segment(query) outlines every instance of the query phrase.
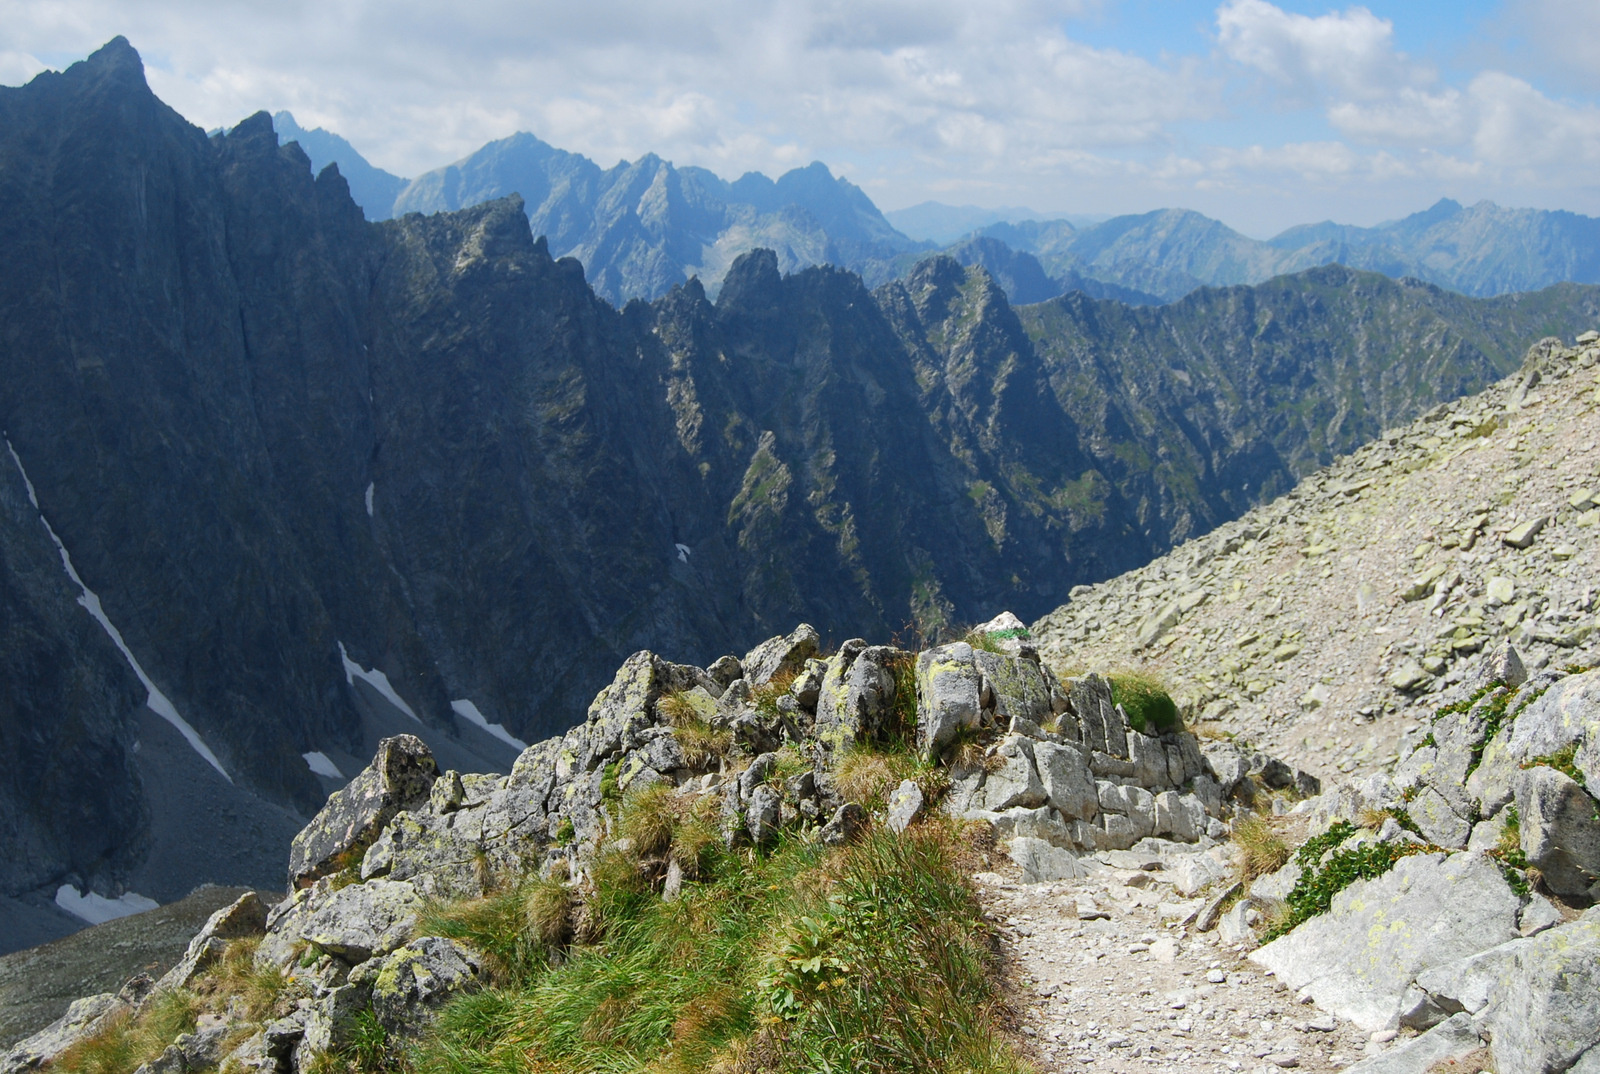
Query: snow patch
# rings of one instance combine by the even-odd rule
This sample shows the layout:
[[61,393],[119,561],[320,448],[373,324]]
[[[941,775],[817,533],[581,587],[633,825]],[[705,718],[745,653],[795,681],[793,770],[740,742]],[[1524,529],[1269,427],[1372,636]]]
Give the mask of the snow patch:
[[413,709],[396,692],[384,672],[364,669],[349,657],[341,640],[338,645],[348,684],[353,684],[354,678],[360,678],[369,684],[398,709],[417,722],[422,722]]
[[489,734],[521,752],[528,748],[527,744],[513,736],[499,723],[490,724],[471,700],[459,699],[451,702],[452,709],[459,715]]
[[118,918],[158,908],[160,904],[147,897],[131,892],[125,893],[117,899],[111,899],[92,892],[80,893],[73,885],[65,884],[58,888],[54,901],[63,910],[92,925],[96,925]]
[[675,547],[678,553],[678,557],[681,562],[688,563],[691,550],[687,545],[680,543],[676,543]]
[[370,481],[365,492],[365,504],[366,512],[370,518],[374,516],[374,505],[375,483]]
[[[147,692],[147,706],[178,730],[191,747],[230,783],[234,782],[211,749],[205,744],[194,727],[181,717],[172,703],[155,685],[134,656],[117,628],[104,612],[99,598],[83,581],[76,571],[69,553],[40,510],[39,518],[59,553],[66,573],[81,591],[78,601],[101,626],[125,658]],[[37,495],[18,455],[7,437],[6,445],[25,484],[31,505],[39,511]]]
[[313,751],[302,754],[310,770],[316,775],[336,779],[343,779],[342,774],[332,760],[320,751]]

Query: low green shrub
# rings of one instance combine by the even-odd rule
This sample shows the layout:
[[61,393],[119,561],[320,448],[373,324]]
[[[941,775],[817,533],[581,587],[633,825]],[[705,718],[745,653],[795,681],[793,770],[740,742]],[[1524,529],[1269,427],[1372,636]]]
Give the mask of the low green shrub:
[[1302,923],[1328,910],[1334,897],[1355,881],[1375,878],[1388,872],[1400,859],[1431,848],[1425,844],[1406,842],[1369,842],[1347,849],[1335,849],[1356,832],[1355,827],[1347,822],[1339,822],[1321,835],[1307,841],[1296,854],[1296,861],[1305,870],[1285,900],[1286,910],[1273,923],[1262,939],[1267,942],[1286,934]]

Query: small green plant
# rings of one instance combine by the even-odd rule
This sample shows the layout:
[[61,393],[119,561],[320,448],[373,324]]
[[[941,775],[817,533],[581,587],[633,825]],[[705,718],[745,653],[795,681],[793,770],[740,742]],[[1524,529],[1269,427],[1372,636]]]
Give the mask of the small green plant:
[[752,691],[750,700],[752,705],[764,720],[769,721],[781,718],[782,713],[778,706],[779,699],[788,694],[797,675],[793,669],[785,669],[776,673],[765,683],[755,687]]
[[676,824],[677,795],[674,787],[668,783],[656,782],[641,788],[631,789],[624,798],[621,817],[618,826],[619,834],[632,842],[635,852],[644,858],[663,854],[670,846]]
[[1524,770],[1541,765],[1563,773],[1586,789],[1586,778],[1582,770],[1578,768],[1575,762],[1579,744],[1575,742],[1552,754],[1536,757],[1521,765]]
[[1377,878],[1388,872],[1399,859],[1429,848],[1423,844],[1404,842],[1369,842],[1347,849],[1335,851],[1325,862],[1320,862],[1321,852],[1313,858],[1320,863],[1308,866],[1286,899],[1287,913],[1270,927],[1263,940],[1269,941],[1285,934],[1307,920],[1326,911],[1336,895],[1357,880]]
[[969,631],[962,639],[975,650],[997,654],[1001,654],[1005,652],[996,633],[977,631]]
[[1132,728],[1142,734],[1155,735],[1180,729],[1182,725],[1176,705],[1164,683],[1156,677],[1143,672],[1125,671],[1108,675],[1114,704],[1121,705]]
[[557,826],[552,838],[555,845],[559,847],[571,845],[575,837],[575,828],[570,818],[563,817]]
[[247,1019],[257,1022],[288,1013],[287,1008],[293,993],[290,980],[277,966],[259,966],[254,959],[260,943],[260,937],[249,937],[232,941],[203,981],[202,990],[210,996],[236,999]]
[[355,1017],[349,1041],[344,1050],[356,1069],[364,1074],[374,1074],[391,1069],[396,1065],[386,1029],[371,1009],[359,1012]]
[[620,761],[612,761],[603,768],[600,786],[601,799],[606,802],[615,802],[620,801],[622,795],[619,785]]
[[480,898],[427,904],[419,921],[418,933],[442,936],[462,942],[481,953],[489,980],[502,985],[513,985],[526,980],[545,966],[553,953],[563,948],[570,938],[571,891],[557,879],[529,879],[516,886]]
[[1507,808],[1496,845],[1487,852],[1495,860],[1508,884],[1518,896],[1526,898],[1532,891],[1527,874],[1529,863],[1521,847],[1520,817],[1516,807],[1512,805]]

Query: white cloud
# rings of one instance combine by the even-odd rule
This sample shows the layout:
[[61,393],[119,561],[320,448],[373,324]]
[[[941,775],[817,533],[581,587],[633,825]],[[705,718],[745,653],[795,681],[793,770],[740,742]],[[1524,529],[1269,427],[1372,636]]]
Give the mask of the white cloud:
[[[1332,0],[1320,15],[1289,12],[1267,0],[1216,0],[1214,36],[1188,25],[1165,54],[1088,45],[1072,28],[1117,0],[821,0],[489,1],[451,6],[440,0],[203,0],[126,3],[115,0],[0,0],[0,82],[22,82],[46,62],[60,66],[123,33],[141,50],[153,89],[204,128],[230,124],[259,109],[293,111],[301,124],[337,130],[379,165],[412,176],[521,129],[608,165],[649,152],[732,177],[752,169],[774,174],[819,158],[891,207],[931,197],[1078,211],[1139,211],[1179,203],[1252,227],[1341,213],[1368,222],[1425,205],[1442,194],[1525,203],[1542,199],[1600,212],[1593,172],[1597,120],[1591,99],[1561,100],[1540,91],[1545,83],[1487,69],[1451,78],[1398,50],[1396,21]],[[1600,31],[1600,5],[1591,0],[1507,0],[1553,41],[1557,17],[1578,19],[1563,46],[1575,58]]]
[[1422,75],[1393,47],[1393,22],[1378,17],[1363,6],[1315,17],[1286,12],[1265,0],[1228,0],[1217,12],[1218,40],[1224,52],[1234,61],[1258,69],[1284,89],[1311,98],[1328,89],[1345,97],[1361,99],[1379,98]]
[[19,85],[28,81],[37,74],[46,69],[46,65],[28,53],[0,49],[0,85]]

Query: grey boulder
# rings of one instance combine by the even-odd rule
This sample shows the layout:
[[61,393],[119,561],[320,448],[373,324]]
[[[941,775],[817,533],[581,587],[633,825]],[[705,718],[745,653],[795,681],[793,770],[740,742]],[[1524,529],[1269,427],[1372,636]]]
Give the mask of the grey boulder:
[[1419,974],[1432,967],[1449,963],[1515,938],[1521,902],[1491,860],[1475,852],[1450,855],[1417,854],[1401,859],[1388,873],[1371,880],[1357,881],[1336,895],[1329,910],[1253,953],[1251,959],[1271,971],[1292,990],[1306,990],[1319,1006],[1370,1031],[1394,1028],[1420,1005],[1423,995],[1414,982]]
[[408,734],[382,739],[372,763],[343,788],[334,793],[312,821],[291,841],[288,879],[291,887],[305,887],[320,877],[360,864],[360,858],[386,825],[401,810],[425,806],[439,771],[429,748],[419,739]]

